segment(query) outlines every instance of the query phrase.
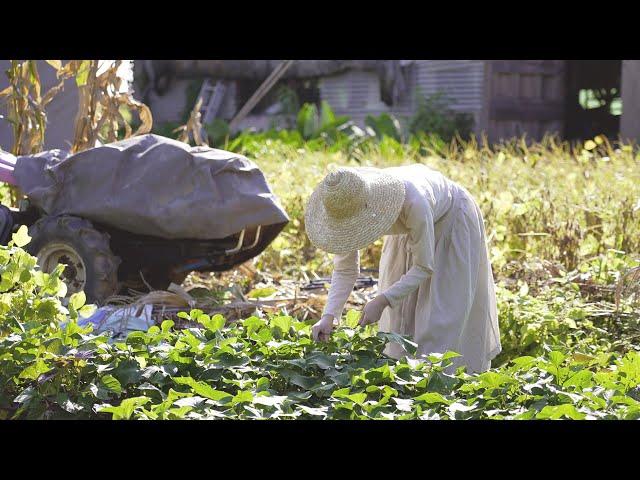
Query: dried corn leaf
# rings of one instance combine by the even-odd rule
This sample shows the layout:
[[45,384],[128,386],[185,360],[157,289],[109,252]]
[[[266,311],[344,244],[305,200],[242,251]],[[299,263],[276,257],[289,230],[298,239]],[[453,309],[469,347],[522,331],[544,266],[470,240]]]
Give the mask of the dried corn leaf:
[[41,104],[43,107],[45,106],[52,101],[54,97],[64,89],[64,81],[62,81],[55,86],[49,89],[45,95],[43,96]]
[[11,85],[0,91],[0,98],[11,96],[14,90],[12,85],[11,87]]
[[137,130],[136,129],[135,135],[142,135],[150,132],[152,128],[153,124],[153,119],[151,111],[148,106],[139,102],[135,102],[139,104],[139,116],[141,124]]
[[179,296],[186,301],[189,306],[193,308],[197,303],[195,299],[181,286],[174,283],[171,283],[167,290],[168,291],[175,294]]
[[60,60],[44,60],[55,69],[58,71],[59,70],[62,68],[62,61]]
[[179,295],[178,294],[166,291],[153,291],[139,298],[136,303],[168,306],[177,307],[190,307],[189,302]]

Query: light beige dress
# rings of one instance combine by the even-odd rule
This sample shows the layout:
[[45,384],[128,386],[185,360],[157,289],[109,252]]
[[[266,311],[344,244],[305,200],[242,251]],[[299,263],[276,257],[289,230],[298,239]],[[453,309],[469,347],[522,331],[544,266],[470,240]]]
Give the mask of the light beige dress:
[[[465,365],[470,372],[481,372],[490,368],[491,361],[501,351],[493,276],[487,250],[484,225],[481,211],[472,197],[464,188],[423,164],[389,168],[384,171],[397,176],[405,181],[406,197],[399,217],[384,239],[379,271],[379,290],[388,300],[391,306],[384,310],[379,325],[380,330],[393,332],[409,336],[418,344],[418,355],[454,351],[463,355],[455,360],[454,366]],[[331,286],[324,313],[340,318],[359,273],[359,251],[343,255],[335,255]],[[399,344],[390,343],[385,353],[397,359],[405,354]]]

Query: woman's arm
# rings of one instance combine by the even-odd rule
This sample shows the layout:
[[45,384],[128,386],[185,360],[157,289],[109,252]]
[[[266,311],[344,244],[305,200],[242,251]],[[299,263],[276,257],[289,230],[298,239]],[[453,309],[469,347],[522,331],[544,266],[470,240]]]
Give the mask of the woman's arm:
[[397,306],[401,300],[414,291],[433,273],[435,242],[434,221],[431,207],[427,203],[418,198],[408,204],[405,224],[409,231],[409,244],[412,252],[413,260],[413,266],[382,294],[386,297],[391,307]]
[[327,302],[321,318],[312,328],[312,338],[317,341],[328,341],[334,328],[334,320],[341,318],[342,312],[359,274],[359,252],[358,251],[348,254],[334,256],[334,270],[332,276],[331,286],[329,290]]
[[334,255],[334,270],[332,276],[331,285],[328,294],[327,303],[323,312],[323,316],[331,316],[335,319],[340,319],[345,305],[352,291],[359,274],[359,252],[357,251],[343,255]]
[[430,271],[423,267],[418,265],[414,265],[390,287],[382,293],[390,304],[388,305],[392,308],[400,304],[401,300],[417,289],[421,283],[427,279],[431,273]]

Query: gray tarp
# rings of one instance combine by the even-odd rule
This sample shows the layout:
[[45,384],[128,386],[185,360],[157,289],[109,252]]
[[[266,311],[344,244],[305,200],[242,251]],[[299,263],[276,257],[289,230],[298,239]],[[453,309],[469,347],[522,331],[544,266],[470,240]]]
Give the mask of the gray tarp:
[[288,216],[279,204],[258,167],[243,156],[226,151],[204,147],[195,147],[167,138],[149,134],[98,147],[69,156],[64,151],[52,150],[38,154],[18,157],[14,174],[18,185],[34,204],[50,215],[71,214],[133,233],[173,239],[220,239],[239,232],[244,228],[287,223]]

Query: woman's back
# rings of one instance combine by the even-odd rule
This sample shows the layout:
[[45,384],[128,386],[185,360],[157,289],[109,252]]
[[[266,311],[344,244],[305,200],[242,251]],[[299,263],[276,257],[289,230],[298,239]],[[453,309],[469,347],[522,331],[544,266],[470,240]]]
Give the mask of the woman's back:
[[[439,172],[423,164],[414,164],[405,166],[385,168],[385,171],[395,176],[400,178],[414,186],[420,195],[424,197],[430,203],[433,213],[434,221],[438,221],[451,207],[453,200],[453,195],[458,186]],[[410,190],[406,193],[410,194]]]

